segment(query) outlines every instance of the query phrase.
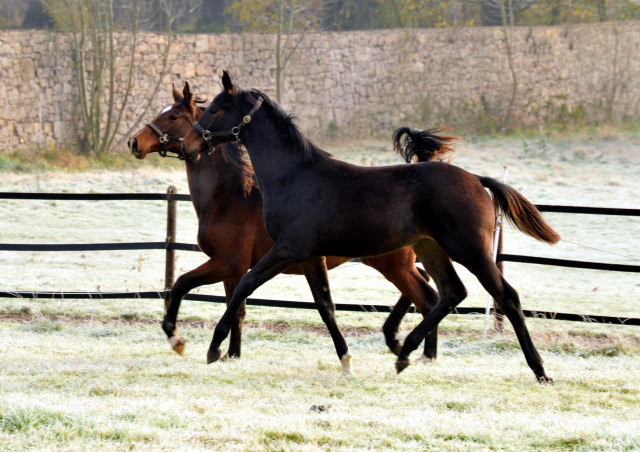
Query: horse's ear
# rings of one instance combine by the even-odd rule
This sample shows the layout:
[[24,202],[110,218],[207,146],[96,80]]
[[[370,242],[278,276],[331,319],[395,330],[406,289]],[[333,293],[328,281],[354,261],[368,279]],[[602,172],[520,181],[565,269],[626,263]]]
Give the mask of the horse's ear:
[[224,91],[229,94],[233,94],[235,90],[230,74],[225,70],[224,69],[222,79]]
[[172,89],[173,93],[174,101],[176,101],[183,96],[182,95],[177,89],[176,89],[174,84],[172,82]]
[[185,84],[183,90],[182,96],[187,104],[190,104],[192,100],[192,93],[190,92],[190,88],[188,82],[185,82]]

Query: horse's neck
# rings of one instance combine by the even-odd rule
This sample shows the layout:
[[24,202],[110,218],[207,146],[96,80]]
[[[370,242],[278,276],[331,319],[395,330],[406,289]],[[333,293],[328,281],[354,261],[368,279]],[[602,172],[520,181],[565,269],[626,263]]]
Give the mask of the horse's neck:
[[188,183],[192,201],[198,216],[201,217],[206,212],[217,211],[219,206],[223,203],[236,202],[236,198],[242,197],[242,186],[233,172],[233,168],[226,162],[219,152],[210,153],[203,153],[198,161],[191,161],[186,164]]
[[266,193],[270,191],[271,186],[278,186],[282,188],[283,182],[287,180],[302,166],[307,164],[304,160],[303,150],[293,149],[282,136],[276,133],[263,134],[254,132],[248,135],[243,142],[248,153],[257,179],[259,183],[261,192]]

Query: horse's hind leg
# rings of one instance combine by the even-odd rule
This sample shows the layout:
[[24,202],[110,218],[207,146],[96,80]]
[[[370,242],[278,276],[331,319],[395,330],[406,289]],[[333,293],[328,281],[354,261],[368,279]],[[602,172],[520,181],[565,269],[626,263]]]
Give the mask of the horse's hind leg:
[[[417,267],[411,261],[412,272],[408,275],[399,268],[394,272],[387,271],[383,272],[384,276],[398,288],[403,294],[393,308],[389,316],[383,324],[383,332],[387,346],[397,356],[404,344],[396,338],[400,323],[407,312],[412,301],[416,308],[424,317],[438,301],[438,294],[428,284],[429,278],[425,271]],[[426,334],[423,354],[424,358],[431,361],[437,359],[437,328]],[[374,262],[370,264],[366,263],[379,270]]]
[[300,264],[303,270],[311,291],[317,308],[321,317],[328,329],[334,343],[339,358],[345,373],[352,374],[352,356],[345,339],[340,330],[335,319],[335,306],[331,298],[325,259],[324,257],[315,257]]
[[505,288],[505,295],[500,304],[503,311],[512,324],[517,337],[529,366],[536,376],[537,380],[541,383],[553,383],[553,379],[547,376],[544,369],[542,360],[531,338],[526,325],[524,316],[517,291],[508,284],[505,279],[501,276],[502,283]]
[[411,305],[411,301],[406,296],[402,295],[393,307],[389,315],[385,321],[382,328],[386,343],[391,352],[397,355],[403,345],[401,341],[397,339],[397,335],[400,323],[407,312]]
[[[417,308],[421,313],[424,319],[428,313],[437,303],[439,299],[439,295],[427,282],[429,278],[426,272],[422,269],[418,269],[425,281],[424,289],[427,300],[427,305],[423,304],[421,307],[416,304]],[[437,357],[437,344],[438,328],[437,325],[425,335],[423,357],[428,361],[434,361]]]
[[[493,266],[482,270],[479,275],[475,273],[478,278],[485,288],[494,298],[498,303],[501,309],[512,324],[517,337],[525,357],[526,361],[540,383],[552,383],[553,379],[547,376],[544,369],[542,360],[532,340],[527,327],[517,291],[511,287],[500,273],[497,267]],[[489,272],[489,276],[484,274]]]
[[537,380],[542,383],[550,383],[554,381],[545,374],[542,360],[529,334],[517,291],[508,284],[493,261],[489,252],[482,254],[481,258],[476,257],[470,259],[465,257],[458,260],[475,275],[488,293],[497,301],[501,309],[511,322],[528,364],[536,376]]
[[407,337],[396,362],[396,369],[399,373],[410,364],[409,357],[410,353],[416,349],[420,343],[427,335],[436,333],[439,322],[448,314],[466,297],[467,293],[465,288],[454,269],[450,259],[446,252],[433,240],[424,240],[414,245],[414,250],[423,264],[427,273],[431,276],[436,284],[439,296],[437,303]]

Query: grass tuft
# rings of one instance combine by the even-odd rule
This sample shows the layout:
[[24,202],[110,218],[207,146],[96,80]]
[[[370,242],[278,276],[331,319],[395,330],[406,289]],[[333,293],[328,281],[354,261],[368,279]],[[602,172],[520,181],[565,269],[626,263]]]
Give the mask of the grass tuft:
[[29,331],[37,333],[48,333],[59,332],[63,330],[64,326],[62,323],[52,321],[48,319],[44,318],[31,323],[21,326],[21,329],[25,331]]
[[305,443],[306,439],[302,434],[295,432],[269,431],[264,431],[264,444],[270,446],[274,446],[274,442],[280,443],[283,442],[291,442],[299,444]]
[[48,430],[58,437],[62,436],[66,438],[83,435],[92,426],[82,419],[77,416],[70,415],[61,411],[52,410],[37,406],[29,406],[25,407],[19,406],[17,407],[0,407],[0,429],[5,432],[10,433],[27,433],[34,430]]

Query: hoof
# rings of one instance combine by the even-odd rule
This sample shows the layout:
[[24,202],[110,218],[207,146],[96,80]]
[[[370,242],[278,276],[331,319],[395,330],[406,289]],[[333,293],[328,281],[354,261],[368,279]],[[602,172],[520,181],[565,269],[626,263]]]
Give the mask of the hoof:
[[555,381],[551,378],[543,374],[542,376],[536,376],[537,380],[540,384],[551,384],[551,386],[554,382]]
[[421,356],[416,359],[416,363],[424,364],[428,364],[433,363],[436,361],[436,358],[430,357],[426,355],[422,354]]
[[213,351],[209,351],[207,354],[207,364],[210,364],[214,362],[219,360],[222,356],[222,352],[218,349]]
[[407,359],[403,360],[397,360],[395,364],[395,367],[398,374],[402,372],[404,370],[410,365],[410,361]]
[[349,350],[341,359],[340,359],[344,374],[354,375],[353,371],[352,370],[352,360],[353,356]]
[[184,349],[186,342],[182,337],[178,336],[172,336],[169,340],[170,345],[172,349],[180,355],[183,356],[184,350]]

